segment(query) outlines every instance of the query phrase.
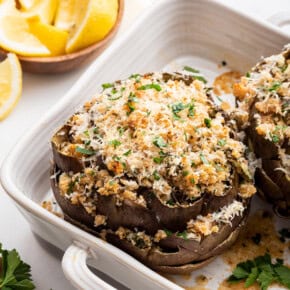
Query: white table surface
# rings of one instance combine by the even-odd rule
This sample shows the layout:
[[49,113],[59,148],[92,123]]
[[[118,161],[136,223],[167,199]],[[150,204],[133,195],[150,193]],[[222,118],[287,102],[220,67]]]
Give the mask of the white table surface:
[[[43,290],[68,290],[74,288],[66,281],[61,268],[61,263],[62,253],[38,238],[31,231],[29,225],[19,212],[0,186],[0,242],[6,248],[10,249],[15,248],[19,251],[22,258],[31,265],[33,278],[38,289]],[[13,112],[8,118],[0,123],[0,165],[15,143],[19,141],[22,135],[30,129],[65,93],[85,70],[89,64],[87,63],[74,72],[61,75],[51,76],[45,75],[43,76],[24,73],[22,98]],[[253,14],[258,18],[266,19],[277,12],[284,11],[288,11],[290,20],[290,4],[289,0],[277,0],[273,1],[257,0],[219,0],[228,5],[239,9],[249,14]],[[128,27],[134,23],[134,19],[151,3],[159,0],[126,0],[126,6],[124,20],[120,31],[117,37],[122,37]],[[290,30],[290,25],[285,28]]]

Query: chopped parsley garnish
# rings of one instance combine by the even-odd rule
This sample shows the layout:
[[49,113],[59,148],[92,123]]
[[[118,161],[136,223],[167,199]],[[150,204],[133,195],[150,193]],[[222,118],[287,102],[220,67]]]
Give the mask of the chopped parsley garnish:
[[115,149],[122,144],[121,143],[119,140],[115,139],[110,141],[109,140],[109,144],[113,146]]
[[168,154],[164,153],[161,149],[161,151],[159,151],[159,157],[154,157],[153,160],[155,163],[160,164],[162,163],[164,159],[167,155]]
[[184,65],[183,70],[193,73],[200,73],[200,71],[189,66],[185,66]]
[[22,261],[20,257],[18,252],[14,249],[9,251],[2,248],[2,244],[0,242],[0,289],[6,290],[19,289],[26,290],[30,290],[35,289],[35,285],[33,283],[31,276],[31,269],[29,265]]
[[187,232],[185,231],[182,232],[178,233],[177,232],[177,236],[182,238],[186,240],[188,239],[187,234]]
[[91,141],[92,140],[85,140],[84,142],[85,146],[86,146],[90,145]]
[[225,139],[222,139],[218,140],[217,144],[222,147],[223,146],[226,144],[226,140]]
[[193,103],[189,105],[188,110],[188,117],[191,117],[195,115],[195,107]]
[[124,133],[125,132],[125,128],[123,127],[118,127],[117,129],[120,136],[122,136]]
[[130,148],[129,150],[124,153],[123,155],[125,156],[129,156],[131,153],[132,152]]
[[188,170],[184,170],[182,173],[183,176],[185,177],[189,175],[189,171]]
[[209,128],[211,127],[211,119],[209,118],[205,118],[204,121],[204,123],[208,129]]
[[165,157],[158,156],[160,157],[154,157],[153,160],[155,163],[160,164],[163,162],[164,158]]
[[279,143],[280,139],[278,135],[270,133],[270,136],[273,143]]
[[74,187],[76,183],[76,179],[75,181],[70,181],[68,186],[67,193],[68,194],[72,194],[74,190]]
[[122,158],[116,155],[115,155],[111,158],[115,161],[120,161],[121,159]]
[[97,127],[96,126],[93,130],[94,135],[95,134],[98,134],[99,132],[99,128]]
[[232,274],[227,281],[230,283],[238,283],[241,281],[245,280],[245,288],[249,287],[256,282],[259,284],[262,290],[266,290],[272,283],[279,283],[288,288],[290,288],[290,268],[283,265],[283,260],[278,259],[273,263],[270,255],[267,253],[263,256],[256,257],[254,260],[248,260],[237,265]]
[[75,150],[77,152],[82,153],[80,154],[90,155],[94,155],[96,152],[92,150],[84,148],[77,146]]
[[164,232],[165,232],[167,236],[170,236],[174,233],[172,231],[165,229],[164,228]]
[[138,103],[136,102],[140,102],[139,101],[135,94],[131,93],[130,92],[128,99],[128,101]]
[[280,88],[281,84],[281,82],[274,82],[270,88],[267,90],[270,92],[275,91]]
[[141,90],[154,89],[159,92],[160,91],[162,90],[161,86],[159,84],[155,84],[154,83],[145,85],[139,87],[138,90]]
[[110,83],[105,83],[103,84],[102,85],[103,89],[111,88],[115,85],[114,84]]
[[127,115],[130,115],[134,110],[135,112],[135,108],[133,104],[133,103],[137,103],[138,101],[138,99],[135,94],[131,93],[130,92],[130,96],[129,94],[127,105],[129,109],[129,112],[127,112]]
[[138,83],[140,82],[140,79],[141,75],[139,74],[133,74],[128,78],[133,79],[134,78],[137,84]]
[[149,110],[147,111],[146,112],[146,116],[148,117],[151,113],[151,111]]
[[166,201],[166,205],[167,204],[172,206],[176,204],[175,203],[173,199],[168,199],[170,200]]
[[282,73],[284,73],[288,67],[288,64],[286,63],[280,68]]
[[190,182],[193,184],[195,184],[195,179],[194,178],[190,178]]
[[88,130],[84,131],[83,133],[86,137],[90,137]]
[[261,241],[262,236],[261,235],[260,233],[257,233],[251,238],[253,242],[257,245],[259,245]]
[[251,76],[250,72],[247,72],[246,75],[247,78],[250,78]]
[[176,103],[171,106],[172,114],[173,112],[173,117],[175,120],[179,120],[180,118],[181,117],[177,114],[188,107],[190,106],[185,104],[184,104],[180,102],[181,103]]
[[195,75],[193,77],[198,80],[204,83],[205,85],[207,82],[207,81],[203,76],[199,76]]
[[153,143],[153,144],[159,148],[165,147],[169,146],[167,144],[162,137],[158,136],[154,138]]
[[208,160],[206,158],[202,152],[200,154],[200,158],[204,165],[205,164],[209,164]]
[[113,101],[117,100],[123,97],[121,96],[123,95],[118,95],[120,96],[113,97],[109,97],[108,100]]
[[160,180],[160,176],[156,170],[153,172],[154,181],[155,179],[156,181]]

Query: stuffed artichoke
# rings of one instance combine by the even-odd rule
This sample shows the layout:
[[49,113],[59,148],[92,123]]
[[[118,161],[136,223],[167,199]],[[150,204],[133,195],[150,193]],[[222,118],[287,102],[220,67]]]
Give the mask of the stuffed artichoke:
[[272,203],[276,212],[281,216],[290,217],[290,130],[290,46],[288,45],[280,54],[265,58],[249,71],[246,76],[242,78],[240,83],[235,86],[234,91],[235,95],[240,101],[239,105],[240,113],[239,112],[240,123],[246,124],[246,130],[248,138],[249,146],[255,154],[258,159],[259,163],[255,173],[255,181],[261,195]]
[[52,139],[53,161],[51,182],[55,197],[62,209],[67,220],[121,248],[155,270],[170,273],[184,273],[189,272],[205,264],[232,244],[235,240],[248,214],[250,200],[255,191],[245,154],[245,145],[238,140],[234,122],[222,111],[213,102],[208,88],[199,80],[187,75],[163,73],[154,73],[143,75],[133,75],[125,80],[103,85],[103,91],[86,104],[67,121],[65,125],[56,132]]

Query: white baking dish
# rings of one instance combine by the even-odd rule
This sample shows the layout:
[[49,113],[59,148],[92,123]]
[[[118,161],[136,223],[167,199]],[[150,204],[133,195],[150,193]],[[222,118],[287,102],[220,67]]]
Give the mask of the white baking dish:
[[[136,72],[140,73],[163,69],[176,69],[183,64],[191,65],[200,69],[210,79],[221,72],[217,65],[224,59],[233,70],[246,71],[262,56],[270,55],[280,51],[283,45],[290,42],[290,37],[269,23],[256,20],[224,6],[213,0],[163,0],[151,7],[130,31],[106,51],[98,60],[94,62],[80,79],[51,111],[17,144],[4,163],[0,173],[3,186],[30,224],[33,231],[41,237],[61,249],[66,250],[63,261],[64,273],[78,289],[111,289],[113,288],[90,272],[86,265],[86,258],[90,256],[92,265],[132,289],[181,289],[177,285],[149,269],[122,251],[66,222],[43,209],[38,203],[51,194],[49,182],[50,138],[57,127],[86,100],[91,98],[100,88],[100,84],[122,78]],[[217,260],[202,270],[212,276],[209,287],[216,290],[218,282],[227,274],[221,260]],[[179,278],[179,282],[189,285],[189,281],[183,281]]]

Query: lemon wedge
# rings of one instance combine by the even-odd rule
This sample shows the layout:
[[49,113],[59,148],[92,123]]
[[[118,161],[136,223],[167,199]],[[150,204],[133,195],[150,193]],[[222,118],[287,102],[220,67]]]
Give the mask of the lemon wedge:
[[34,5],[35,1],[36,0],[18,0],[22,9],[27,10],[29,9]]
[[75,14],[76,0],[60,0],[59,3],[56,13],[54,24],[57,28],[62,29],[68,31],[73,27],[74,23]]
[[118,10],[118,0],[85,0],[81,1],[77,1],[74,11],[74,25],[70,31],[69,38],[66,49],[66,52],[69,53],[79,50],[92,44],[104,38],[112,28],[116,21]]
[[50,52],[48,48],[41,43],[30,31],[29,25],[26,19],[22,17],[20,12],[16,9],[14,3],[11,1],[5,1],[0,4],[0,46],[6,50],[13,52],[19,55],[26,56],[49,56]]
[[[27,5],[27,3],[23,5],[21,10],[24,17],[29,17],[34,16],[36,15],[40,17],[41,21],[47,24],[51,24],[54,20],[58,4],[58,0],[36,0],[32,1],[33,0],[29,1],[32,2],[31,5]],[[30,2],[27,0],[25,0],[25,2]],[[63,0],[59,0],[60,2]]]
[[68,32],[60,29],[56,27],[49,24],[43,23],[38,16],[34,16],[26,20],[28,21],[31,33],[38,38],[39,41],[47,47],[50,51],[52,56],[60,55],[65,53],[66,41],[67,43],[68,36]]
[[22,72],[20,64],[16,55],[12,53],[9,53],[4,61],[0,63],[0,120],[2,120],[9,115],[9,114],[16,105],[21,95],[22,91]]

